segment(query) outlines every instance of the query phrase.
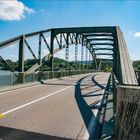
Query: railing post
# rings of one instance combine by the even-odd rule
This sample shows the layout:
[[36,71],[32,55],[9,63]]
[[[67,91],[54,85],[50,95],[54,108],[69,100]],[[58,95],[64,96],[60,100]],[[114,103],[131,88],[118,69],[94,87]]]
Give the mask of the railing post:
[[112,88],[113,95],[113,99],[114,99],[113,103],[114,105],[113,104],[114,108],[114,114],[116,114],[116,106],[117,94],[117,90],[115,77],[113,71],[112,73],[112,82],[113,90]]
[[12,78],[12,74],[14,73],[10,73],[10,85],[12,85],[12,80],[13,82]]
[[38,81],[41,81],[43,79],[43,75],[42,71],[39,71],[38,74]]
[[32,73],[32,82],[36,81],[34,79],[34,73]]

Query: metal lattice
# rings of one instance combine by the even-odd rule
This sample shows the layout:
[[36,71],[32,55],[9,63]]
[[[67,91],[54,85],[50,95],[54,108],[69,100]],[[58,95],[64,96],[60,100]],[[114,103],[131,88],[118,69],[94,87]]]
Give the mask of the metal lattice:
[[[53,59],[54,55],[62,49],[66,48],[66,61],[68,61],[69,57],[69,45],[75,44],[78,45],[83,43],[83,44],[86,48],[86,62],[88,58],[87,53],[87,51],[89,51],[96,66],[97,68],[97,61],[105,60],[114,62],[113,63],[113,71],[117,78],[121,84],[130,85],[138,85],[132,64],[128,53],[123,35],[119,27],[113,26],[104,26],[102,27],[88,27],[66,28],[60,28],[45,30],[40,31],[27,34],[18,36],[16,37],[0,43],[0,49],[5,49],[3,48],[8,47],[13,44],[18,42],[19,44],[19,66],[18,71],[20,74],[23,73],[31,73],[37,70],[43,65],[46,60],[49,60],[51,65],[50,64],[52,72],[53,70],[53,64],[54,66]],[[24,71],[24,48],[27,47],[32,55],[33,55],[34,59],[38,59],[39,61],[26,71]],[[35,56],[34,50],[32,50],[28,43],[27,38],[35,36],[39,36],[39,38],[38,57]],[[41,41],[44,41],[49,53],[44,56],[41,56],[41,54],[42,48],[41,50],[42,45]],[[50,33],[50,40],[48,43],[44,33]],[[78,49],[77,47],[75,50],[75,61],[77,61]],[[58,48],[54,48],[54,39],[56,39],[57,40]],[[81,62],[82,60],[83,59],[81,55]],[[82,56],[82,52],[81,50],[81,54]]]

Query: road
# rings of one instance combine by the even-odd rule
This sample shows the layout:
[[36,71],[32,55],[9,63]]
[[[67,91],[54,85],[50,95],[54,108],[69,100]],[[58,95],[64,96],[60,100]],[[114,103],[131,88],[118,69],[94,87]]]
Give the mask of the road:
[[87,74],[76,76],[69,78],[65,78],[61,80],[49,81],[39,85],[17,89],[10,91],[0,93],[0,139],[8,140],[25,139],[38,139],[42,140],[43,139],[52,140],[75,139],[87,139],[91,133],[93,124],[91,119],[96,117],[97,111],[97,106],[100,102],[100,100],[104,92],[105,87],[110,73],[97,73]]

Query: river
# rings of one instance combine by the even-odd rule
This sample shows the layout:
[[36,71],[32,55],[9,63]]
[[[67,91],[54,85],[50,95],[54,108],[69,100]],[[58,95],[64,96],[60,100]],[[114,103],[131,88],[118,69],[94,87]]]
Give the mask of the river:
[[0,76],[5,75],[10,75],[11,71],[1,70],[0,71]]
[[10,81],[11,83],[10,79],[11,81],[11,74],[10,76],[11,72],[12,71],[0,70],[0,86],[3,86],[10,85]]

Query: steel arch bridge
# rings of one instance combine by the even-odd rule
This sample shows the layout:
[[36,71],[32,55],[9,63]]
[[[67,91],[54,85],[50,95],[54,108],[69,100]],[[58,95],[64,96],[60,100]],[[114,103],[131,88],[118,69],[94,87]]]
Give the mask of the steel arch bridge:
[[[104,26],[100,27],[85,27],[63,28],[56,28],[25,34],[16,37],[2,42],[0,42],[0,51],[3,49],[8,47],[13,44],[18,43],[19,52],[18,62],[19,62],[17,79],[20,79],[20,82],[23,82],[24,75],[25,73],[29,74],[34,72],[38,70],[44,64],[46,60],[50,61],[52,72],[54,69],[54,55],[63,49],[65,49],[66,53],[65,58],[67,63],[69,59],[69,49],[71,45],[75,45],[75,61],[77,61],[78,49],[78,45],[81,44],[81,61],[83,61],[83,55],[84,51],[83,47],[86,47],[86,60],[87,58],[87,51],[91,53],[93,63],[94,63],[97,70],[100,65],[99,61],[110,61],[113,65],[112,69],[112,73],[109,78],[105,91],[104,95],[101,102],[105,102],[105,106],[102,106],[102,110],[104,111],[107,103],[107,99],[109,95],[109,87],[113,93],[112,97],[113,103],[113,114],[115,114],[116,123],[115,128],[115,134],[116,139],[137,139],[137,136],[139,136],[139,122],[138,124],[140,113],[140,88],[138,87],[138,83],[126,45],[121,29],[117,26]],[[25,48],[28,48],[30,52],[36,61],[36,63],[32,67],[25,71],[24,68],[25,52]],[[38,36],[38,44],[37,42],[38,47],[34,51],[29,44],[28,38],[33,38],[34,36]],[[47,48],[49,53],[41,57],[42,46],[43,42]],[[7,64],[10,70],[14,72],[11,66],[6,62],[2,56],[0,56],[0,60]],[[45,34],[47,33],[49,35],[50,41],[47,41]],[[37,57],[35,54],[35,51],[39,52]]]
[[[118,80],[121,84],[130,85],[137,85],[137,81],[135,75],[129,55],[127,49],[123,35],[123,34],[118,26],[106,26],[102,27],[86,27],[64,28],[56,28],[30,33],[18,36],[0,43],[0,49],[7,47],[12,44],[19,42],[19,72],[22,73],[24,72],[24,50],[26,46],[30,51],[30,52],[37,61],[38,62],[25,72],[30,73],[35,71],[41,67],[43,63],[43,60],[48,59],[49,59],[51,63],[51,68],[53,72],[53,58],[56,53],[65,48],[66,50],[66,60],[68,60],[68,55],[69,47],[72,43],[76,45],[75,51],[75,55],[77,55],[77,45],[80,44],[88,49],[90,52],[97,69],[97,60],[108,60],[113,62],[113,71]],[[38,36],[38,40],[39,44],[37,50],[38,48],[38,57],[34,54],[34,50],[32,50],[26,38],[30,38],[34,36]],[[49,54],[45,55],[46,56],[41,57],[41,46],[43,40],[49,52]],[[49,33],[50,35],[50,42],[48,43],[44,35],[45,33]],[[54,41],[56,41],[58,46],[58,48],[54,48]],[[4,61],[2,57],[0,58]]]

